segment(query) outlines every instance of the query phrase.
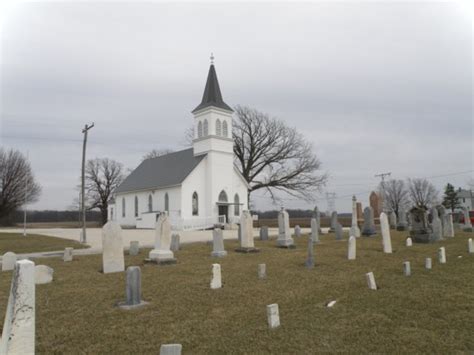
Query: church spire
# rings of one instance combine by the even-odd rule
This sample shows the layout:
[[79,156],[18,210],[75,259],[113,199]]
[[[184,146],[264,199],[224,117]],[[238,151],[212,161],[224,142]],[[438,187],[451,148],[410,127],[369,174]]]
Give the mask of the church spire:
[[201,103],[191,112],[194,113],[205,108],[213,106],[222,109],[232,112],[234,111],[223,101],[214,65],[214,57],[211,53],[211,62],[208,74],[207,80],[202,99]]

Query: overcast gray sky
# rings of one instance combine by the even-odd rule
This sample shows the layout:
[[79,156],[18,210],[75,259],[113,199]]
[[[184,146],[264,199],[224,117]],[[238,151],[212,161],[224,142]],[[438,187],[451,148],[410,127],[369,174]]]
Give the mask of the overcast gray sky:
[[[452,3],[361,3],[196,3],[179,4],[142,2],[66,2],[23,3],[11,9],[3,25],[1,43],[1,107],[0,134],[1,146],[28,151],[36,176],[43,188],[41,200],[30,208],[64,209],[71,204],[80,172],[82,141],[81,130],[85,123],[96,122],[90,133],[88,157],[110,157],[130,168],[137,167],[143,154],[154,148],[182,149],[184,130],[194,122],[190,111],[200,102],[208,69],[210,52],[214,52],[217,72],[225,101],[231,105],[248,105],[282,119],[299,130],[310,140],[331,178],[326,190],[337,192],[336,208],[340,211],[350,211],[350,195],[354,193],[365,205],[370,190],[378,184],[374,174],[390,170],[395,178],[428,177],[439,189],[448,181],[458,186],[465,186],[473,168],[472,64],[472,16],[463,5]],[[273,208],[268,197],[255,195],[254,204],[261,209]],[[308,207],[307,203],[290,198],[284,202],[287,207]],[[318,205],[324,210],[327,204],[322,196]]]

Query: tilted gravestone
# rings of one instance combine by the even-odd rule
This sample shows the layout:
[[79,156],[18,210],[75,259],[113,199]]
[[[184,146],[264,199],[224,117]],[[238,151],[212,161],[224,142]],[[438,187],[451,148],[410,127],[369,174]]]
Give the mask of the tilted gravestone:
[[366,278],[368,285],[369,289],[373,290],[377,290],[377,286],[375,280],[375,278],[373,272],[368,272],[370,273],[366,273]]
[[7,252],[3,255],[2,260],[2,271],[9,271],[13,270],[17,261],[17,255],[13,252]]
[[390,228],[387,215],[383,212],[380,215],[380,222],[382,238],[383,246],[383,252],[386,253],[392,253],[392,246],[391,241]]
[[103,266],[103,272],[106,273],[122,272],[125,268],[123,247],[122,230],[120,226],[117,222],[113,221],[108,221],[104,226],[102,230]]
[[371,236],[375,234],[376,234],[375,228],[374,217],[373,211],[371,207],[366,207],[364,210],[364,222],[362,231],[362,235],[365,236]]
[[287,212],[283,209],[279,212],[278,216],[279,234],[278,233],[277,246],[279,247],[290,248],[294,248],[294,241],[291,235],[289,221],[289,216]]
[[219,228],[217,228],[213,230],[213,250],[211,254],[212,257],[223,257],[227,255],[227,250],[226,252],[224,248],[223,231]]
[[0,342],[0,354],[35,354],[35,265],[32,261],[26,260],[20,260],[15,263],[12,279],[2,335]]

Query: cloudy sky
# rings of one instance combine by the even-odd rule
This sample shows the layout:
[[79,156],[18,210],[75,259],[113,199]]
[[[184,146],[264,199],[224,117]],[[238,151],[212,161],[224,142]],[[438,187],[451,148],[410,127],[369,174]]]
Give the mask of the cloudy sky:
[[[364,203],[378,181],[374,174],[390,171],[395,178],[428,177],[440,189],[447,181],[462,187],[473,174],[472,57],[472,14],[467,7],[456,3],[409,2],[224,3],[90,2],[33,2],[11,7],[3,20],[1,38],[1,87],[0,146],[28,151],[37,178],[43,187],[42,199],[30,208],[64,209],[71,204],[80,172],[82,141],[81,130],[85,123],[96,122],[89,136],[88,157],[111,157],[131,169],[137,166],[143,154],[154,148],[183,149],[184,130],[194,122],[190,111],[200,102],[208,69],[210,52],[214,52],[217,72],[225,101],[231,105],[248,105],[282,119],[302,132],[313,144],[326,172],[332,176],[326,190],[337,193],[336,207],[340,211],[350,211],[350,197],[353,193]],[[269,198],[261,195],[254,198],[254,204],[261,209],[273,208]],[[284,204],[289,207],[309,207],[305,202],[288,198]],[[327,208],[323,192],[319,198],[321,209]]]

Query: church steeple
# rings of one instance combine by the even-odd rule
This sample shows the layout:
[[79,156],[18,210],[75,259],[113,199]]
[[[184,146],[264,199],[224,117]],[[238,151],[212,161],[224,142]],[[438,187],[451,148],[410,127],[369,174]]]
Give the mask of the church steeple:
[[232,108],[227,105],[223,100],[218,81],[216,72],[213,61],[215,59],[211,53],[211,62],[208,74],[207,80],[202,99],[201,103],[191,112],[194,113],[203,109],[211,106],[219,108],[228,111],[233,112]]

